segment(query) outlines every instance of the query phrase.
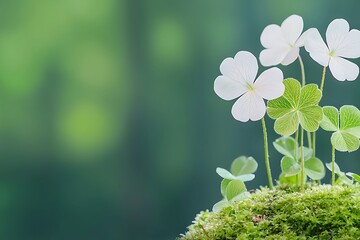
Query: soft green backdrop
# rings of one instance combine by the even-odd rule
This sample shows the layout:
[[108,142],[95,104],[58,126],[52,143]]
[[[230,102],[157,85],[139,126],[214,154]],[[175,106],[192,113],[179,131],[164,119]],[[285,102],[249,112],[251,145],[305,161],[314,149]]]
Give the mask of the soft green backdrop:
[[[221,179],[214,173],[217,166],[227,168],[233,159],[241,154],[253,155],[260,164],[255,181],[248,184],[251,189],[266,184],[260,122],[239,123],[230,114],[232,103],[221,100],[213,93],[213,82],[218,74],[221,61],[241,50],[252,51],[257,57],[262,49],[259,38],[264,27],[271,23],[279,24],[288,16],[295,13],[304,17],[305,28],[317,27],[324,36],[327,25],[335,18],[346,18],[352,27],[360,30],[359,1],[353,0],[344,1],[326,0],[311,1],[261,0],[200,1],[70,0],[57,1],[41,0],[2,0],[0,4],[0,184],[0,238],[40,240],[87,239],[162,240],[173,239],[188,226],[197,212],[209,208],[220,199],[219,184]],[[323,103],[339,107],[344,104],[360,105],[360,81],[340,83],[327,74]],[[338,154],[338,163],[346,171],[360,172],[360,158],[358,152],[351,154]],[[308,82],[320,82],[322,68],[302,50]],[[325,163],[330,161],[329,133],[321,132],[317,135],[323,143],[318,145],[318,155]],[[283,69],[286,77],[300,77],[299,64],[295,63]],[[274,176],[278,176],[280,156],[271,148],[270,153]],[[267,119],[271,141],[276,137],[271,128],[272,121]]]

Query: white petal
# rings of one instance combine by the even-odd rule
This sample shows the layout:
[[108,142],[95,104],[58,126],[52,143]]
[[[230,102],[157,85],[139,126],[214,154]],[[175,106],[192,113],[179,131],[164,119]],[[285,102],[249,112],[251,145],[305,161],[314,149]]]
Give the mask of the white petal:
[[307,30],[298,38],[298,39],[295,44],[295,45],[299,47],[303,47],[305,44],[308,34],[314,31],[316,31],[316,28],[311,28]]
[[336,79],[340,81],[344,81],[347,80],[351,81],[356,79],[359,74],[359,67],[355,64],[345,59],[338,57],[332,57],[330,61],[329,67],[331,72]]
[[336,50],[335,54],[338,56],[348,58],[359,58],[360,56],[360,31],[355,29],[353,29],[348,33],[346,38],[342,44]]
[[288,53],[289,52],[289,48],[287,45],[286,47],[278,48],[265,49],[262,51],[261,52],[259,57],[260,61],[263,66],[274,66],[280,64],[284,59]]
[[247,82],[252,83],[254,82],[258,70],[258,66],[257,61],[254,55],[249,52],[245,51],[240,51],[235,55],[234,59],[232,58],[227,58],[221,63],[220,68],[221,73],[225,76],[233,80],[240,82],[245,86]]
[[288,53],[284,59],[282,60],[281,64],[286,66],[292,63],[298,58],[299,54],[299,47],[293,47]]
[[235,56],[234,58],[236,63],[243,78],[246,82],[253,83],[256,77],[258,70],[258,65],[256,57],[251,53],[247,51],[239,51]]
[[281,29],[280,26],[273,24],[272,24],[265,27],[260,37],[261,44],[266,48],[279,48],[284,47],[288,45],[286,38],[285,38]]
[[234,118],[239,121],[243,122],[247,122],[249,119],[253,121],[255,121],[259,120],[263,117],[264,117],[266,111],[266,107],[263,99],[255,94],[254,92],[247,92],[236,101],[233,106],[231,111]]
[[296,41],[297,41],[301,34],[303,29],[303,18],[297,15],[292,15],[285,19],[281,25],[281,27],[283,34],[287,40],[291,45],[294,45]]
[[254,90],[256,94],[268,100],[271,100],[279,97],[282,96],[285,90],[285,87],[283,83],[283,75],[282,71],[278,68],[274,67],[263,72],[257,79],[254,84]]
[[349,25],[347,21],[343,19],[334,19],[329,25],[326,32],[326,39],[330,52],[332,51],[336,51],[345,39],[349,31]]
[[316,29],[313,30],[307,34],[307,38],[305,44],[305,50],[309,52],[311,57],[322,66],[328,66],[329,60],[330,60],[329,51],[320,34],[318,30]]
[[241,83],[237,81],[231,79],[225,76],[219,76],[215,79],[214,86],[214,90],[217,95],[221,98],[225,100],[231,100],[236,98],[240,96],[246,92],[247,88]]

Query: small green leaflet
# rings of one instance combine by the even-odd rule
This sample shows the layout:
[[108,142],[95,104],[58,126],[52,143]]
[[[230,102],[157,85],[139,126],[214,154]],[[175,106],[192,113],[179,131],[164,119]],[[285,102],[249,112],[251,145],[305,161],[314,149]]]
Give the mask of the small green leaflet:
[[349,105],[345,105],[340,108],[340,114],[336,108],[331,106],[327,106],[323,107],[323,111],[324,115],[323,119],[320,124],[321,128],[327,131],[333,132],[331,138],[331,142],[335,149],[342,152],[348,151],[349,152],[355,151],[359,148],[360,144],[359,137],[360,139],[360,111],[354,106]]
[[[277,151],[284,155],[284,156],[281,160],[282,177],[287,178],[299,174],[301,170],[300,162],[301,154],[300,149],[297,143],[294,138],[290,137],[281,137],[276,140],[273,144]],[[304,147],[305,172],[307,176],[314,180],[322,179],[325,175],[325,168],[323,164],[319,158],[312,157],[312,150],[306,147]]]
[[[346,174],[340,170],[339,166],[335,163],[334,164],[334,171],[335,173],[338,177],[336,181],[337,184],[341,184],[350,185],[354,182],[346,176],[348,174]],[[328,170],[332,171],[332,163],[330,162],[325,164],[328,169]]]
[[286,136],[288,136],[296,132],[300,124],[307,132],[313,132],[317,130],[319,126],[319,122],[322,120],[323,114],[321,107],[318,106],[320,100],[323,95],[316,84],[308,84],[301,88],[300,83],[295,79],[289,78],[284,80],[285,90],[284,95],[276,99],[268,101],[268,105],[267,112],[269,116],[275,120],[274,130],[279,134]]
[[346,175],[352,177],[352,179],[359,183],[360,183],[360,175],[350,172],[349,172],[347,173],[346,174]]

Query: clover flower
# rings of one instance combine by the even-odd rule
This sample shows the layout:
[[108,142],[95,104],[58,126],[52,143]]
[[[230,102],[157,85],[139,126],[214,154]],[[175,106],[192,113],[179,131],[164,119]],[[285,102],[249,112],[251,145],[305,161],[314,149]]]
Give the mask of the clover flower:
[[227,58],[220,64],[220,70],[222,74],[215,79],[214,86],[215,93],[221,98],[225,100],[231,100],[240,97],[233,106],[231,111],[234,118],[242,122],[247,122],[248,120],[257,121],[264,117],[266,110],[264,99],[270,100],[275,99],[283,95],[285,88],[283,81],[283,72],[278,68],[274,67],[265,71],[254,81],[257,75],[258,69],[258,64],[254,55],[246,51],[241,51],[236,54],[234,58]]
[[356,58],[360,57],[360,31],[355,29],[349,30],[349,25],[347,21],[343,19],[334,19],[329,25],[326,32],[326,39],[327,43],[326,45],[317,29],[312,29],[311,33],[308,34],[305,44],[305,48],[313,59],[321,65],[325,67],[329,66],[331,73],[337,80],[342,81],[348,80],[351,81],[356,79],[359,74],[359,67],[355,64],[345,59],[346,58]]
[[274,24],[268,25],[263,31],[260,38],[261,44],[266,48],[260,54],[260,61],[263,66],[272,66],[280,64],[284,65],[288,65],[294,62],[298,58],[299,54],[299,48],[304,46],[306,37],[308,30],[301,35],[303,28],[303,20],[301,16],[295,15],[291,15],[282,22],[281,26]]

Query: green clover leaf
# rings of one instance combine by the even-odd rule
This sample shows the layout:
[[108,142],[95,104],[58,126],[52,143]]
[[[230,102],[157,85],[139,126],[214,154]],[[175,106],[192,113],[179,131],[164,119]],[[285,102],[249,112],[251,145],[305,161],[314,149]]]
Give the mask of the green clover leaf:
[[255,159],[251,157],[241,156],[237,158],[232,162],[230,170],[233,175],[237,176],[254,173],[257,169],[258,165]]
[[[290,137],[281,137],[276,140],[273,144],[277,151],[284,155],[284,156],[281,160],[282,177],[286,178],[294,176],[300,173],[301,170],[300,161],[301,156],[300,151],[301,150],[294,138]],[[311,156],[313,152],[311,148],[304,147],[304,157],[305,165],[304,170],[306,175],[312,179],[317,180],[322,179],[325,175],[325,168],[323,164],[320,159]],[[295,149],[297,150],[295,153]]]
[[360,183],[360,175],[350,172],[347,172],[346,175],[352,177],[352,179],[359,183]]
[[323,111],[324,115],[323,119],[320,124],[321,128],[327,131],[333,132],[331,138],[331,142],[335,149],[342,152],[348,151],[349,152],[356,151],[360,146],[360,140],[359,142],[360,134],[360,111],[354,106],[349,105],[345,105],[340,108],[340,115],[337,108],[331,106],[327,106],[323,107]]
[[322,109],[318,105],[322,95],[316,84],[308,84],[301,88],[300,84],[297,80],[290,78],[284,80],[285,90],[284,95],[276,99],[268,101],[267,112],[270,118],[276,119],[274,129],[277,133],[286,136],[288,136],[296,132],[300,124],[307,132],[315,132],[319,127],[319,123],[322,119],[323,115]]
[[[346,174],[340,170],[340,169],[336,162],[334,162],[334,171],[335,173],[338,177],[336,181],[337,184],[341,184],[350,185],[354,182],[346,176],[348,174]],[[332,171],[331,162],[325,164],[328,169],[328,170]]]

